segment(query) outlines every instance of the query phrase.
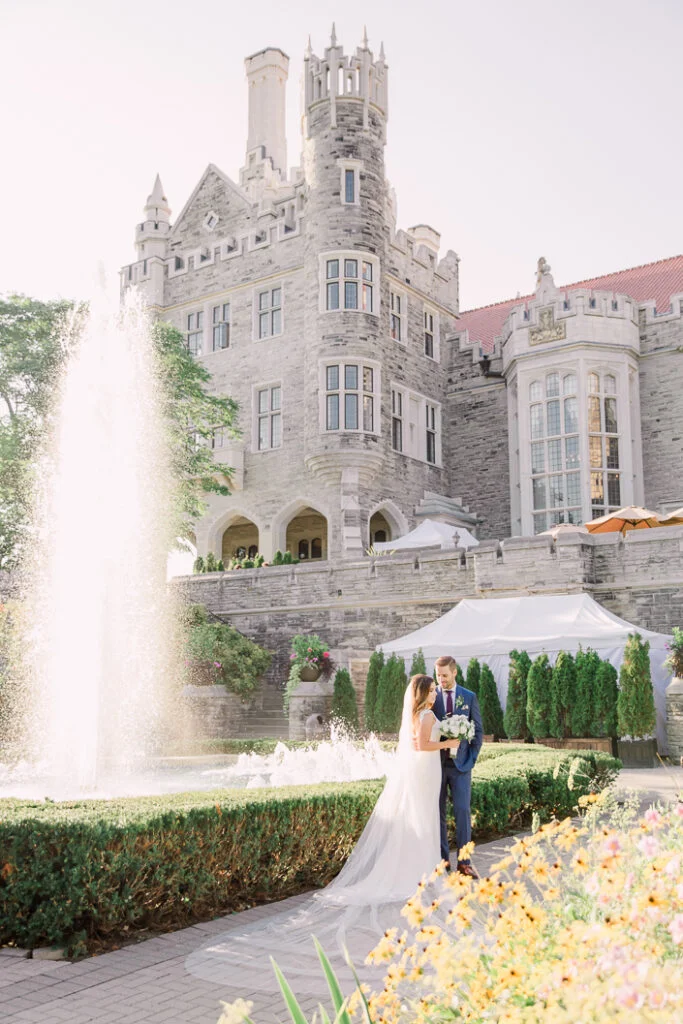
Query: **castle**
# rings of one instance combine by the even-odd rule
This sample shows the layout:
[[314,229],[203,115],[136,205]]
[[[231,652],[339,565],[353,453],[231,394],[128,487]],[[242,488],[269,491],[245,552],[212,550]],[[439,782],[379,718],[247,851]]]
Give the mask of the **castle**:
[[533,294],[462,313],[459,307],[459,258],[451,248],[441,255],[440,233],[428,225],[397,229],[395,199],[383,169],[388,112],[388,68],[382,48],[376,58],[364,39],[353,55],[346,55],[334,33],[322,57],[305,50],[302,166],[288,169],[284,98],[290,58],[270,46],[245,60],[250,98],[246,158],[237,184],[211,163],[174,223],[158,177],[136,230],[137,259],[122,270],[122,289],[137,285],[151,311],[184,331],[190,349],[212,373],[214,388],[238,401],[240,438],[213,437],[215,461],[233,470],[230,497],[213,496],[196,532],[197,552],[221,557],[288,550],[301,561],[360,561],[371,544],[400,537],[426,516],[473,530],[480,539],[533,536],[560,522],[582,523],[621,505],[642,504],[667,512],[683,503],[683,256],[558,288],[544,259],[539,260]]

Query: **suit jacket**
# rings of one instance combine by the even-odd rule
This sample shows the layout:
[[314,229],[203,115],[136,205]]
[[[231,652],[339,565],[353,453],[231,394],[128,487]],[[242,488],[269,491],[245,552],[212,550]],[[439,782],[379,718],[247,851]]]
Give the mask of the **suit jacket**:
[[[453,713],[465,715],[475,724],[475,735],[472,741],[462,740],[457,750],[456,757],[451,759],[451,762],[459,772],[468,772],[472,770],[477,758],[483,742],[483,729],[481,715],[476,694],[456,684],[454,692],[454,705]],[[438,720],[442,720],[446,717],[445,702],[445,696],[439,686],[432,710]],[[447,765],[450,754],[450,750],[442,750],[442,759]]]

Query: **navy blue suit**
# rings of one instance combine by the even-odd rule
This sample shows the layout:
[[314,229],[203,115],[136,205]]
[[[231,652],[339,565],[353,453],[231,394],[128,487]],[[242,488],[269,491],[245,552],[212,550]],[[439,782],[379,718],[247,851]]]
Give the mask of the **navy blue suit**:
[[[457,850],[471,842],[471,772],[483,743],[483,726],[477,698],[473,692],[457,685],[454,689],[453,714],[464,714],[475,724],[475,735],[472,741],[462,740],[458,748],[455,759],[451,757],[451,751],[447,749],[441,751],[442,771],[442,782],[439,801],[441,838],[441,855],[444,860],[450,860],[446,813],[449,789],[455,818]],[[446,717],[446,694],[438,687],[436,699],[432,709],[437,719],[442,720]]]

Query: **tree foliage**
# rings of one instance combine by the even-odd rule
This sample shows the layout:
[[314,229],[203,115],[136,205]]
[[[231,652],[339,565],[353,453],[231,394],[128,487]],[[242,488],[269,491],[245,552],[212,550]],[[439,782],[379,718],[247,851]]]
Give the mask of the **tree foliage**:
[[479,696],[481,668],[479,661],[475,658],[471,658],[468,664],[466,674],[466,688],[475,693],[475,695]]
[[417,674],[426,674],[426,666],[423,652],[421,648],[415,652],[413,656],[409,675],[411,677]]
[[571,717],[576,697],[576,670],[573,656],[569,652],[560,651],[552,671],[550,711],[550,733],[553,737],[561,739],[568,737],[571,732]]
[[616,669],[608,660],[599,660],[595,678],[595,686],[593,706],[593,717],[590,735],[598,737],[617,737],[618,674]]
[[480,675],[480,687],[478,696],[483,726],[484,735],[493,735],[494,739],[499,739],[505,737],[504,718],[495,680],[491,668],[486,664],[482,664]]
[[340,669],[335,673],[333,695],[331,709],[331,717],[335,722],[343,724],[348,730],[355,730],[358,726],[358,713],[355,689],[354,689],[350,674],[347,669]]
[[552,669],[546,654],[541,654],[533,662],[529,670],[527,681],[527,724],[531,735],[535,738],[546,738],[549,734],[549,722],[551,698]]
[[597,735],[594,731],[594,706],[596,691],[596,680],[601,661],[597,652],[591,649],[583,650],[580,647],[575,656],[576,684],[575,697],[571,713],[571,734],[575,737],[587,737]]
[[649,658],[649,642],[643,640],[639,633],[629,634],[619,676],[620,685],[617,703],[618,729],[620,737],[644,738],[653,734],[655,727],[655,710]]
[[507,701],[504,718],[504,724],[506,733],[509,738],[525,740],[530,736],[527,723],[527,678],[532,661],[526,651],[512,650],[510,654]]
[[375,714],[377,698],[379,678],[384,664],[384,655],[382,651],[374,651],[370,657],[365,691],[364,706],[364,713],[365,727],[366,731],[371,732],[375,730]]
[[246,699],[259,687],[261,678],[267,670],[271,661],[271,654],[230,625],[219,620],[213,619],[201,604],[188,607],[186,614],[187,640],[187,665],[189,682],[199,685],[221,684],[226,686],[228,690]]
[[404,696],[407,684],[407,679],[403,660],[393,653],[380,671],[375,708],[375,731],[382,733],[398,733],[401,721]]

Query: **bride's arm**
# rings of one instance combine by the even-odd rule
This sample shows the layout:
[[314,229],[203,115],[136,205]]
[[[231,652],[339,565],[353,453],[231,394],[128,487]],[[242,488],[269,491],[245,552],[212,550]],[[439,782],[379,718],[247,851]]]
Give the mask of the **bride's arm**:
[[433,725],[436,719],[433,713],[424,714],[420,721],[416,737],[416,742],[415,746],[418,751],[433,751],[450,748],[454,748],[458,746],[460,741],[456,739],[436,742],[430,739]]

